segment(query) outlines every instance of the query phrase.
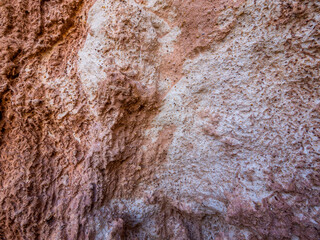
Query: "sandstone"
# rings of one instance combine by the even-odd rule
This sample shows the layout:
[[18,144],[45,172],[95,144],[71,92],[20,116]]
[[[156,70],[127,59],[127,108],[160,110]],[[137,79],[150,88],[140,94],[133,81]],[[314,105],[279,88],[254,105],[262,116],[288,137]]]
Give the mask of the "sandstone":
[[107,0],[15,1],[4,0],[0,4],[0,112],[0,239],[320,239],[320,134],[319,130],[320,110],[320,3],[316,0]]

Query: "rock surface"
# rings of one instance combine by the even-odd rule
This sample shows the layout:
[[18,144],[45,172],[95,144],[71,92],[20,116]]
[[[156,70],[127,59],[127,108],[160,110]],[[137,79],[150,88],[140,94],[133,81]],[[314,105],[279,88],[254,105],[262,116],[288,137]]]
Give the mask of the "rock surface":
[[320,3],[316,0],[71,0],[50,1],[3,0],[0,4],[0,130],[0,239],[263,239],[320,239]]

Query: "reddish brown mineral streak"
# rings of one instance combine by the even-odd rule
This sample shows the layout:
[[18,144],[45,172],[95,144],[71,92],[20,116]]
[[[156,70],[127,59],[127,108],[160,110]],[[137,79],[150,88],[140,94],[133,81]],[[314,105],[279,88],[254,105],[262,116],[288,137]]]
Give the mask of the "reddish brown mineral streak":
[[[60,121],[56,119],[59,103],[56,109],[50,108],[46,102],[46,97],[51,97],[57,102],[60,89],[46,89],[39,81],[39,66],[46,65],[50,76],[57,77],[64,74],[67,60],[76,61],[76,54],[86,35],[86,15],[93,2],[78,0],[60,2],[44,1],[2,1],[0,5],[1,10],[1,48],[0,52],[1,80],[1,137],[0,186],[1,190],[0,197],[1,206],[0,213],[0,233],[2,239],[55,239],[55,229],[60,228],[60,239],[75,238],[86,235],[80,221],[85,222],[84,218],[78,217],[90,208],[86,206],[81,210],[77,211],[74,220],[68,221],[75,206],[68,206],[72,198],[76,197],[79,187],[79,180],[75,179],[66,187],[62,187],[59,178],[63,172],[69,172],[71,176],[81,176],[81,171],[76,170],[77,164],[81,161],[86,148],[73,139],[71,128],[86,129],[85,116],[85,108],[81,110],[76,118]],[[79,105],[85,97],[79,88]],[[47,63],[42,60],[45,55],[51,56]],[[55,134],[56,138],[48,137],[49,132]],[[75,225],[71,223],[75,220],[80,222]],[[74,68],[71,76],[77,72]]]
[[[173,84],[177,83],[182,76],[182,65],[187,58],[193,58],[206,49],[212,42],[221,40],[226,37],[235,24],[235,22],[223,28],[216,24],[219,13],[227,8],[238,8],[245,0],[229,1],[231,0],[220,0],[216,1],[206,0],[197,1],[189,0],[169,0],[169,5],[176,10],[177,16],[172,23],[169,19],[168,21],[167,11],[163,10],[155,13],[156,14],[164,19],[173,27],[178,26],[182,32],[178,39],[173,53],[164,58],[160,70],[163,77],[168,77],[173,79]],[[142,3],[146,3],[146,1],[139,1]]]
[[[0,239],[94,239],[96,235],[94,218],[97,210],[109,203],[113,197],[133,198],[139,182],[150,182],[154,180],[156,169],[152,169],[153,163],[164,162],[176,126],[170,126],[160,132],[156,143],[148,143],[142,134],[158,111],[161,102],[158,93],[145,91],[138,88],[135,77],[131,78],[114,69],[100,85],[97,100],[99,104],[99,116],[102,126],[97,126],[90,112],[87,97],[78,78],[76,66],[78,51],[82,46],[87,35],[86,19],[90,8],[94,2],[89,0],[36,1],[20,0],[5,0],[0,3],[0,129]],[[290,183],[282,185],[273,178],[270,170],[269,188],[274,193],[255,206],[249,205],[237,189],[232,193],[226,193],[228,208],[226,216],[219,216],[220,222],[251,230],[250,239],[290,239],[294,235],[304,239],[320,239],[320,210],[316,210],[318,219],[298,218],[294,213],[307,206],[318,207],[320,202],[320,162],[316,161],[312,166],[301,162],[301,168],[310,168],[310,174],[305,178],[299,178],[299,169]],[[237,8],[245,1],[220,0],[216,1],[203,0],[193,1],[171,0],[170,6],[176,8],[179,14],[175,22],[170,24],[179,26],[182,30],[174,50],[163,62],[160,69],[163,75],[171,77],[177,82],[182,77],[182,65],[186,58],[193,57],[213,42],[223,40],[234,26],[233,23],[224,30],[214,26],[219,12],[226,7]],[[164,196],[160,194],[150,197],[150,204],[155,203],[161,205],[161,212],[156,213],[162,239],[172,239],[171,222],[180,222],[182,227],[178,229],[180,239],[204,239],[201,230],[201,219],[209,216],[198,216],[187,210],[183,212],[173,203]],[[40,70],[43,66],[47,70],[48,78],[52,80],[63,76],[73,80],[77,88],[77,98],[74,103],[78,111],[76,115],[67,115],[63,118],[58,118],[61,108],[65,108],[60,97],[62,90],[47,87],[40,80]],[[112,212],[112,239],[126,239],[134,229],[123,215]],[[282,24],[304,12],[298,1],[291,12],[285,7],[283,11],[283,18],[275,20],[274,24]],[[90,132],[104,130],[105,126],[110,126],[110,118],[114,122],[105,139],[98,143],[92,143],[88,137]],[[215,239],[228,239],[228,233],[220,232]],[[144,152],[139,148],[143,145],[149,145],[152,151]],[[289,202],[282,195],[289,192],[294,198]],[[68,62],[74,63],[74,68],[66,72]],[[166,19],[166,12],[157,12],[158,15]],[[74,132],[79,134],[81,142],[74,137]],[[239,232],[235,239],[245,239]],[[51,99],[55,104],[48,104]]]

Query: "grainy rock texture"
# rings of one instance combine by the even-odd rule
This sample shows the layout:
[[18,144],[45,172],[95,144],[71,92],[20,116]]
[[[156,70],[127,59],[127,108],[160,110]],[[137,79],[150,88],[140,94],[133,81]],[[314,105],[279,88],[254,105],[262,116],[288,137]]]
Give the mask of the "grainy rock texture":
[[320,2],[316,0],[63,0],[50,1],[3,0],[0,4],[0,213],[0,239],[193,239],[320,239]]

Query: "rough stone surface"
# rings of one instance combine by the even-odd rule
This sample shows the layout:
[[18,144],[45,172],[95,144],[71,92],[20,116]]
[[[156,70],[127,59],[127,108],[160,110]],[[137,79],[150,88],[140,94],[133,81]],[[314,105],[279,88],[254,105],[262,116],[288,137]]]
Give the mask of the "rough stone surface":
[[320,239],[320,4],[318,0],[67,0],[51,1],[3,0],[0,4],[0,232],[0,239],[161,239]]

